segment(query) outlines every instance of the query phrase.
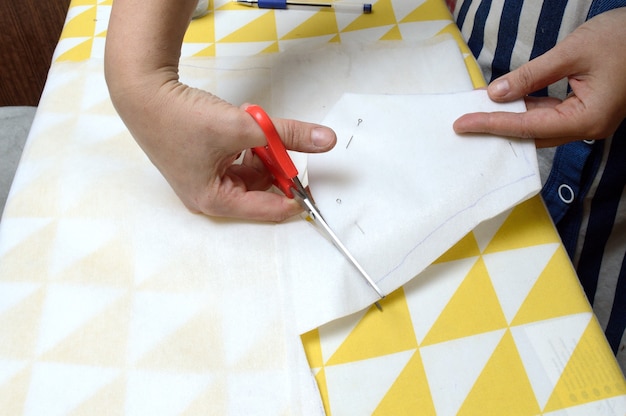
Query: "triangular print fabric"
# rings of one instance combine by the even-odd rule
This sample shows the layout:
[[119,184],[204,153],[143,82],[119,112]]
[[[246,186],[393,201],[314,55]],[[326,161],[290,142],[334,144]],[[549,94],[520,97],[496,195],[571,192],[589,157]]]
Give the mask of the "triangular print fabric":
[[[413,280],[381,302],[384,311],[409,311],[413,331],[407,334],[405,325],[395,326],[398,315],[382,313],[372,306],[365,314],[359,313],[322,326],[304,336],[306,349],[311,352],[320,346],[323,358],[311,364],[318,372],[318,384],[323,385],[328,382],[326,374],[335,374],[334,366],[361,365],[368,369],[373,359],[384,369],[387,356],[392,367],[397,353],[413,353],[373,414],[480,415],[484,414],[561,415],[613,415],[616,409],[626,409],[625,383],[623,376],[579,287],[555,230],[545,230],[537,235],[537,244],[520,248],[510,240],[511,221],[516,221],[525,211],[531,228],[544,223],[549,215],[536,209],[543,204],[535,197],[479,226]],[[344,404],[333,404],[344,399],[322,391],[327,408],[338,409],[332,415],[357,415]],[[381,338],[359,336],[360,328],[382,326]],[[394,337],[417,340],[418,348],[403,342],[393,343]],[[381,351],[377,356],[364,357],[362,350]],[[380,397],[379,386],[372,387],[372,395]],[[363,346],[347,341],[356,335]],[[342,350],[340,364],[333,356]],[[363,385],[360,391],[363,396],[370,394]],[[499,250],[484,250],[497,245]],[[477,240],[482,249],[476,251]]]
[[[0,414],[13,415],[323,415],[435,415],[505,413],[555,415],[609,415],[626,413],[626,384],[581,289],[540,197],[534,197],[460,236],[432,256],[424,271],[382,300],[382,313],[372,305],[300,335],[295,288],[299,269],[282,270],[287,253],[278,244],[296,225],[297,237],[316,242],[320,234],[300,218],[278,225],[212,219],[187,212],[169,186],[133,140],[111,104],[103,75],[103,55],[112,0],[72,0],[42,98],[0,224]],[[393,94],[456,93],[484,85],[476,66],[442,0],[377,0],[372,14],[338,13],[319,10],[270,10],[238,5],[229,0],[212,0],[207,14],[191,22],[182,49],[181,80],[235,103],[256,102],[274,116],[321,122],[344,94]],[[306,158],[296,157],[306,174]],[[312,184],[314,195],[324,187]]]

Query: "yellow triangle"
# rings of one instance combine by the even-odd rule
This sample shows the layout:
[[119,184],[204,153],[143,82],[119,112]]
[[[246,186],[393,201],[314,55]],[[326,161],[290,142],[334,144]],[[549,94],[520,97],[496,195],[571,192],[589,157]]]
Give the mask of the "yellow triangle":
[[508,415],[512,414],[519,415],[536,415],[540,413],[540,409],[536,399],[530,382],[510,331],[508,328],[506,332],[479,376],[460,409],[457,415]]
[[321,369],[315,376],[318,387],[323,404],[326,415],[331,416],[329,396],[328,393],[328,388],[324,369]]
[[108,367],[122,367],[126,364],[127,350],[127,341],[132,305],[132,298],[128,296],[116,302],[94,317],[59,343],[54,348],[43,355],[42,359],[59,362]]
[[2,414],[9,415],[21,415],[25,414],[24,409],[30,386],[32,367],[28,366],[0,386],[0,409],[2,409]]
[[154,348],[146,353],[137,364],[138,368],[153,370],[165,370],[183,372],[191,371],[196,372],[208,371],[212,370],[225,371],[225,359],[221,330],[215,322],[215,316],[219,316],[219,312],[207,310],[193,317],[186,323],[163,340]]
[[340,34],[337,34],[337,35],[330,39],[329,42],[330,43],[339,43],[341,42],[341,38]]
[[438,258],[434,263],[441,263],[467,258],[472,257],[476,257],[480,255],[480,250],[477,243],[473,233],[470,232],[465,236],[445,253]]
[[301,335],[301,339],[306,355],[308,363],[311,368],[318,368],[323,366],[323,357],[321,348],[319,330],[315,329]]
[[510,325],[519,325],[567,315],[591,311],[590,307],[586,297],[578,282],[575,272],[563,247],[559,247],[540,275]]
[[480,258],[467,275],[431,329],[423,340],[422,345],[428,345],[463,337],[474,335],[507,327],[507,323],[482,258]]
[[98,4],[98,0],[71,0],[70,8],[72,7],[79,6],[94,5],[94,6]]
[[470,54],[468,54],[465,59],[465,64],[473,84],[473,87],[477,89],[479,88],[483,88],[487,87],[487,83],[481,70],[475,58]]
[[261,53],[276,53],[280,52],[280,47],[278,42],[273,42],[273,43],[261,51]]
[[465,64],[475,89],[486,87],[487,85],[481,70],[476,60],[473,56],[457,25],[454,23],[450,23],[436,35],[445,35],[443,34],[451,35],[456,41],[462,54],[466,56],[465,60]]
[[418,415],[423,416],[436,415],[436,412],[419,350],[417,349],[373,413],[373,415]]
[[193,20],[188,27],[184,37],[184,43],[214,43],[215,39],[214,20],[212,16],[207,15],[202,18]]
[[489,253],[526,247],[542,244],[552,243],[561,241],[552,222],[540,196],[535,196],[514,208],[486,248],[484,252]]
[[[576,405],[592,402],[626,394],[626,383],[623,373],[618,365],[612,352],[607,344],[603,333],[596,319],[592,318],[582,335],[559,379],[543,412],[550,412]],[[582,374],[587,375],[581,380]]]
[[107,414],[124,414],[126,405],[126,395],[127,381],[124,376],[119,378],[98,390],[95,394],[85,401],[81,403],[78,407],[72,410],[71,416],[88,416],[101,413],[105,408]]
[[132,253],[132,248],[130,242],[120,238],[111,241],[88,255],[81,258],[66,269],[61,272],[58,279],[65,282],[75,282],[81,284],[87,283],[118,287],[129,287],[133,285],[134,267],[134,259]]
[[353,31],[397,24],[391,0],[378,0],[373,7],[373,12],[370,14],[362,14],[353,21],[341,31],[344,32]]
[[87,60],[91,57],[91,53],[93,44],[93,37],[81,43],[65,52],[56,58],[57,62],[67,61],[71,61],[75,62]]
[[425,2],[402,19],[400,23],[404,23],[425,21],[446,20],[451,20],[451,16],[445,2],[439,1],[425,1]]
[[327,362],[326,365],[336,365],[395,353],[418,347],[413,327],[403,290],[401,288],[387,296],[384,300],[380,301],[383,311],[379,311],[376,307],[372,306]]
[[[50,204],[34,203],[32,201],[44,201],[57,200],[57,194],[62,187],[61,170],[46,169],[37,173],[37,176],[25,186],[16,191],[7,205],[5,209],[5,215],[16,215],[23,218],[46,218],[59,214],[55,201]],[[39,246],[31,246],[30,251],[36,251],[42,247]]]
[[207,282],[203,279],[192,279],[185,275],[180,274],[190,270],[201,270],[206,267],[206,259],[191,256],[179,255],[173,255],[156,270],[152,275],[148,276],[137,286],[137,290],[146,291],[172,293],[177,293],[193,291],[201,291],[207,289]]
[[337,22],[333,13],[329,13],[324,11],[321,11],[316,13],[311,17],[285,35],[281,40],[289,40],[307,38],[326,35],[334,35],[338,33],[338,29]]
[[440,30],[437,34],[437,36],[446,34],[453,37],[457,43],[457,44],[462,54],[471,53],[471,51],[467,45],[460,31],[455,23],[451,23]]
[[224,415],[232,413],[232,404],[229,395],[224,393],[229,391],[228,378],[223,376],[211,382],[210,386],[193,400],[193,402],[182,412],[179,414],[188,416],[195,415]]
[[82,37],[93,37],[95,32],[97,12],[97,8],[95,6],[87,9],[67,22],[65,24],[59,39]]
[[104,5],[111,6],[113,4],[113,0],[104,0],[97,3],[100,5]]
[[274,11],[269,11],[256,19],[235,31],[231,33],[227,36],[219,40],[219,42],[237,43],[242,42],[252,42],[277,41],[276,25]]
[[[34,282],[42,282],[46,281],[49,271],[48,269],[49,261],[57,229],[57,223],[53,222],[30,236],[3,255],[1,261],[0,268],[4,280]],[[26,262],[25,259],[31,259]]]
[[208,47],[201,50],[193,55],[195,57],[215,57],[216,55],[216,51],[215,44],[213,44]]
[[381,40],[401,40],[403,39],[398,25],[396,24],[384,35],[379,39]]
[[31,359],[34,355],[34,351],[38,336],[38,331],[40,324],[42,308],[46,295],[46,287],[38,290],[8,310],[3,312],[0,316],[0,326],[3,330],[2,339],[0,343],[0,357],[4,357],[12,359]]

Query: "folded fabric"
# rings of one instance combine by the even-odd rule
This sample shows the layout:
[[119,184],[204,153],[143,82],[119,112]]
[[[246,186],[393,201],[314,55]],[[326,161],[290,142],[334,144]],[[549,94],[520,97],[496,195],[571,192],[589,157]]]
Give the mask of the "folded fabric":
[[[540,185],[534,142],[478,135],[463,137],[454,133],[452,126],[455,119],[468,112],[497,110],[519,112],[526,110],[523,103],[495,104],[483,90],[455,94],[389,95],[344,94],[322,123],[335,129],[339,142],[330,153],[309,156],[308,170],[310,187],[317,204],[328,223],[385,294],[390,293],[417,275],[455,243],[480,223],[508,209],[538,192]],[[298,330],[303,333],[334,319],[360,310],[377,300],[377,295],[351,263],[307,221],[293,221],[285,226],[291,229],[276,234],[277,248],[285,254],[279,257],[279,270],[290,283]]]

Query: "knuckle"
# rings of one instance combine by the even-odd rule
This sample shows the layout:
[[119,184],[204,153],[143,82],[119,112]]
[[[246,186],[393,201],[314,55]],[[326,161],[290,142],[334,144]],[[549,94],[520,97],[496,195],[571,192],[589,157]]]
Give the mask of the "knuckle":
[[525,117],[517,117],[517,130],[519,133],[519,137],[523,139],[536,139],[538,135],[534,125]]
[[533,73],[527,65],[519,67],[515,74],[515,80],[519,87],[523,91],[534,91],[535,79]]

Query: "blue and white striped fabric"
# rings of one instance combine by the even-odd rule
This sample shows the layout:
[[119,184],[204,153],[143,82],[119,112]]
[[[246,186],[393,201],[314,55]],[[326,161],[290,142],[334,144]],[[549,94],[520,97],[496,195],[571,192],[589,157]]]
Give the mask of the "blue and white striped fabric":
[[[614,136],[605,140],[572,142],[547,153],[551,168],[546,176],[542,194],[568,252],[577,270],[578,276],[622,368],[626,372],[626,201],[626,122],[624,120]],[[487,81],[491,81],[547,51],[589,18],[617,7],[626,7],[626,0],[552,0],[546,1],[458,0],[454,12],[454,16]],[[531,94],[539,96],[548,95],[564,99],[568,92],[567,79]]]

